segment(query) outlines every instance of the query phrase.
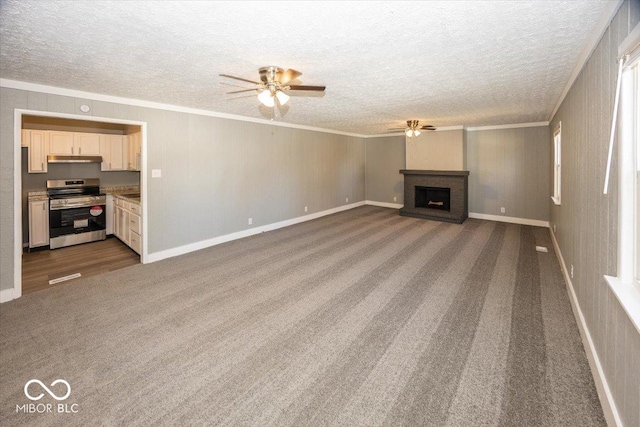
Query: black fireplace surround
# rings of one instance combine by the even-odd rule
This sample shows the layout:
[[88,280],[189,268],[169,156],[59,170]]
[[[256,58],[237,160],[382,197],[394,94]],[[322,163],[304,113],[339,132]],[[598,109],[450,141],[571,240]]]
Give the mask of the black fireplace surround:
[[468,171],[444,171],[422,170],[399,170],[404,176],[404,195],[405,205],[399,211],[400,215],[457,223],[463,223],[468,217]]

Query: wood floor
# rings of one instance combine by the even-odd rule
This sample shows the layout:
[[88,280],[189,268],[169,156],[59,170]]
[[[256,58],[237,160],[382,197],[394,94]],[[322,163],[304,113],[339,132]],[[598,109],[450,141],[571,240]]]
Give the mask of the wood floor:
[[22,260],[22,295],[49,288],[57,285],[48,285],[50,280],[73,274],[80,273],[83,277],[96,275],[134,265],[140,262],[140,256],[116,238],[112,237],[106,240],[78,245],[52,250],[46,250],[24,253]]

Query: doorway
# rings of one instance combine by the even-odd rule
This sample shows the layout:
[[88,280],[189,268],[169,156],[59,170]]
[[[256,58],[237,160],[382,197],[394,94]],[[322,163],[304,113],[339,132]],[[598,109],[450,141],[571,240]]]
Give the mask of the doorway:
[[[146,153],[147,131],[145,122],[26,110],[15,110],[15,169],[14,191],[15,260],[13,300],[24,294],[44,289],[82,277],[91,276],[146,261],[148,240],[147,229]],[[48,239],[50,213],[47,186],[48,181],[73,182],[84,179],[99,180],[100,195],[106,203],[94,203],[88,210],[106,220],[105,238],[80,244],[70,243],[51,250]],[[123,225],[116,226],[117,210],[133,211],[131,219],[135,225],[126,229],[126,239]],[[67,225],[71,233],[81,233],[92,217],[88,219],[72,218]],[[85,157],[99,157],[84,163]],[[57,158],[63,158],[63,162],[57,162]],[[131,241],[138,242],[132,248]]]

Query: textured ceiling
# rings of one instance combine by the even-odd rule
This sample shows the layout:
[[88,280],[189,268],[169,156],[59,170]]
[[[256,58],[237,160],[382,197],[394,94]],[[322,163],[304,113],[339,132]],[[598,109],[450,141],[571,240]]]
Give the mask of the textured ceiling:
[[237,88],[222,83],[248,87],[242,83],[217,76],[222,72],[258,81],[258,67],[270,65],[296,69],[303,73],[296,83],[328,86],[324,96],[292,97],[280,121],[360,134],[381,134],[411,118],[438,126],[478,126],[547,121],[608,5],[606,1],[489,1],[329,2],[52,1],[0,0],[0,77],[97,93],[165,103],[257,118],[267,115],[255,96],[236,99],[224,93]]

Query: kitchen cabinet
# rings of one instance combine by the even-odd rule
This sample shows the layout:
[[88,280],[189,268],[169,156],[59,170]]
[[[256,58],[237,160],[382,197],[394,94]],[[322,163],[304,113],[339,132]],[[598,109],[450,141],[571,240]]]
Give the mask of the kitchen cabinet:
[[112,171],[127,170],[128,154],[128,148],[126,142],[126,137],[123,135],[99,135],[100,139],[100,154],[103,159],[101,166],[101,171]]
[[79,133],[75,132],[74,135],[74,146],[75,154],[80,155],[100,155],[100,134],[92,133]]
[[113,195],[107,194],[106,199],[106,235],[114,235],[115,216],[114,201]]
[[136,132],[131,134],[127,135],[128,149],[128,156],[127,169],[129,170],[140,171],[141,147],[141,132]]
[[54,155],[72,155],[76,154],[74,146],[74,132],[56,131],[47,131],[49,135],[49,154]]
[[50,154],[55,155],[100,155],[100,134],[59,131],[49,131],[50,147]]
[[32,248],[49,245],[49,202],[46,200],[29,201],[29,248]]
[[25,129],[22,129],[21,132],[21,147],[25,147],[28,148],[29,146],[30,131]]
[[141,207],[139,203],[133,202],[126,199],[114,195],[115,218],[114,233],[122,242],[126,244],[137,253],[141,255],[142,245],[142,226]]
[[28,173],[46,173],[48,169],[47,156],[49,153],[49,132],[37,130],[22,130],[22,136],[23,140],[22,144],[28,146]]

